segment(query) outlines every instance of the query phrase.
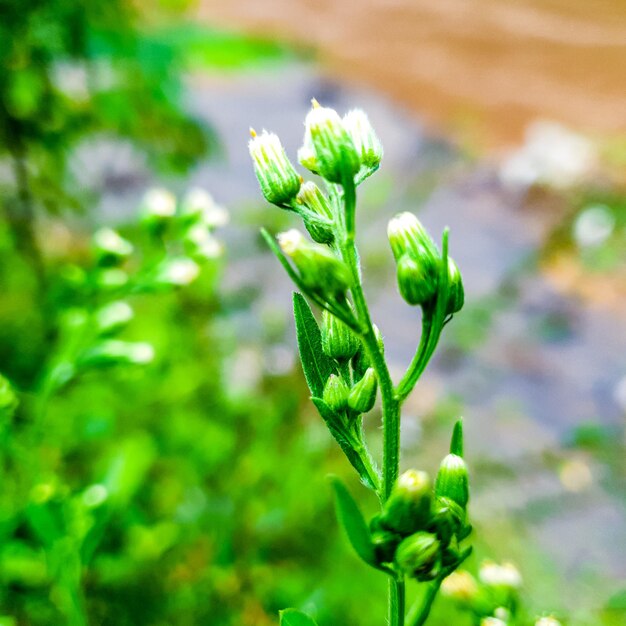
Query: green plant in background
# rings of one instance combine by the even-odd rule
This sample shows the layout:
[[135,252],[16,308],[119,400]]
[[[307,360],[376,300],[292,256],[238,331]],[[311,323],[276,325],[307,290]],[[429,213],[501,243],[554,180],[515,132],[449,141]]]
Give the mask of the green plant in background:
[[[383,338],[370,317],[355,238],[356,222],[356,188],[378,169],[383,149],[365,113],[354,109],[342,119],[333,109],[322,107],[315,101],[306,119],[304,142],[297,156],[304,167],[324,180],[326,194],[314,182],[304,182],[289,160],[277,136],[265,131],[259,135],[252,129],[249,148],[263,195],[268,202],[300,215],[313,242],[295,229],[279,234],[276,240],[263,229],[264,238],[301,293],[294,293],[294,313],[301,364],[314,403],[329,430],[366,487],[377,495],[381,510],[368,524],[346,487],[337,477],[333,479],[338,516],[356,553],[368,565],[388,575],[388,623],[392,626],[422,626],[427,620],[438,590],[471,553],[471,546],[465,545],[472,528],[468,520],[469,482],[463,455],[463,430],[461,420],[454,426],[449,453],[442,461],[433,484],[427,472],[410,469],[400,475],[400,410],[434,353],[443,328],[464,305],[462,274],[448,253],[448,230],[444,231],[440,250],[413,213],[400,213],[389,222],[388,235],[396,266],[399,292],[407,303],[422,309],[422,334],[414,357],[398,384],[393,383],[385,357]],[[475,618],[486,626],[516,623],[515,601],[504,593],[506,582],[494,584],[502,593],[474,610]],[[383,451],[380,471],[371,455],[363,432],[363,416],[373,408],[379,387],[382,400]],[[289,609],[280,613],[282,626],[314,626],[314,620],[300,611]],[[414,580],[424,589],[408,612],[405,606],[405,581]],[[302,293],[323,310],[320,326]],[[504,577],[510,570],[503,566]]]
[[[5,586],[2,602],[27,623],[63,623],[73,626],[82,626],[89,623],[84,581],[101,545],[111,542],[107,532],[114,519],[135,500],[155,460],[156,448],[148,434],[134,431],[121,438],[114,448],[106,446],[81,459],[80,434],[74,430],[81,422],[71,422],[71,405],[63,405],[65,395],[71,396],[91,379],[101,380],[93,391],[97,400],[106,384],[103,372],[111,385],[119,372],[133,380],[132,369],[152,363],[156,351],[149,342],[132,340],[127,335],[135,325],[133,301],[141,307],[143,299],[152,294],[160,296],[189,285],[199,278],[203,267],[209,275],[223,252],[213,230],[224,224],[228,216],[204,190],[193,190],[180,202],[166,190],[154,189],[145,194],[136,245],[111,228],[102,228],[92,236],[89,264],[65,263],[59,267],[48,297],[54,296],[57,317],[52,324],[55,339],[45,363],[41,363],[32,387],[17,389],[4,377],[0,377],[0,465],[3,477],[0,554],[0,572]],[[57,613],[34,600],[36,593],[20,594],[19,589],[48,589],[49,601]],[[159,551],[173,541],[164,526],[157,540]]]

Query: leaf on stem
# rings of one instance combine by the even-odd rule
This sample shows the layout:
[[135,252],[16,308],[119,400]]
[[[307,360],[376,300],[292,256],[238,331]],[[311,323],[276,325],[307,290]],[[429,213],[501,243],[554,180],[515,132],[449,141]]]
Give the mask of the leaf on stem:
[[331,479],[335,494],[335,500],[337,516],[346,533],[351,544],[357,554],[364,562],[375,567],[377,566],[369,529],[359,508],[348,490],[339,478],[333,476]]
[[360,443],[354,441],[342,420],[340,416],[336,413],[320,398],[312,397],[311,400],[324,420],[331,434],[341,448],[350,463],[357,472],[364,485],[378,492],[379,487],[379,477],[373,467],[365,461],[363,455],[367,454],[364,448],[359,449],[356,444]]
[[336,371],[331,359],[322,352],[322,342],[320,329],[306,300],[301,294],[294,292],[293,297],[293,306],[299,352],[303,371],[310,390],[313,396],[321,397],[327,380]]
[[317,626],[317,622],[309,616],[302,612],[292,608],[279,611],[280,619],[280,626]]

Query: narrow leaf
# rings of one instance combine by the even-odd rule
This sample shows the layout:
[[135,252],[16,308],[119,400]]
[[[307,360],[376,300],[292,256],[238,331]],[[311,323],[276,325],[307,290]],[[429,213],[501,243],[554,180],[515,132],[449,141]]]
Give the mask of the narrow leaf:
[[352,546],[360,558],[368,564],[376,566],[374,550],[369,529],[358,506],[345,486],[338,477],[333,477],[332,482],[335,493],[335,501],[338,518],[345,531]]
[[462,457],[463,455],[463,423],[462,419],[459,419],[454,426],[450,447],[450,453]]
[[317,626],[317,623],[309,616],[302,612],[292,608],[279,611],[280,619],[280,626]]
[[324,420],[331,434],[340,446],[345,455],[350,463],[357,472],[363,484],[377,492],[379,488],[379,477],[374,470],[370,469],[355,446],[354,441],[350,437],[339,417],[322,399],[313,396],[311,400]]
[[294,292],[293,299],[293,306],[299,352],[304,374],[311,393],[315,396],[321,397],[327,380],[334,371],[333,361],[322,352],[322,342],[320,329],[306,300],[301,294]]

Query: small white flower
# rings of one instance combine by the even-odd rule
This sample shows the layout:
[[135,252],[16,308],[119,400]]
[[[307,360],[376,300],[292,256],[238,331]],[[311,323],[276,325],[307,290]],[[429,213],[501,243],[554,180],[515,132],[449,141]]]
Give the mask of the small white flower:
[[163,219],[173,217],[176,211],[176,198],[169,190],[162,188],[152,188],[145,193],[142,204],[146,217],[154,217]]
[[481,566],[479,572],[479,579],[486,585],[494,587],[505,587],[512,590],[521,588],[522,580],[519,570],[511,563],[507,562],[500,564],[490,561],[485,561]]

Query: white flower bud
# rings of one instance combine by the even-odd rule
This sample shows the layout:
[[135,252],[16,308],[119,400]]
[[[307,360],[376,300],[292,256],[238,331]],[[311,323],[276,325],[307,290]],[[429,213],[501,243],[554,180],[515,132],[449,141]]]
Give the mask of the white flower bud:
[[250,130],[252,138],[249,143],[249,151],[254,163],[255,172],[263,194],[267,201],[279,205],[287,204],[293,200],[300,189],[301,179],[286,155],[283,147],[277,135],[264,131],[259,135],[252,129]]
[[359,155],[362,166],[372,169],[379,166],[383,153],[382,146],[365,112],[359,109],[355,109],[347,113],[343,119],[344,126],[348,132],[355,146],[356,150]]
[[502,587],[511,590],[518,590],[522,585],[522,579],[519,570],[511,563],[506,562],[501,565],[491,561],[486,561],[481,564],[479,572],[479,579],[486,585],[492,587]]
[[360,159],[354,144],[337,112],[331,108],[321,107],[314,99],[312,108],[306,117],[305,148],[310,138],[314,151],[317,170],[321,176],[330,182],[341,183],[345,177],[351,178],[360,170]]
[[147,191],[143,197],[142,206],[143,218],[149,221],[163,221],[173,217],[176,212],[176,198],[171,192],[166,189],[160,188],[154,188]]

